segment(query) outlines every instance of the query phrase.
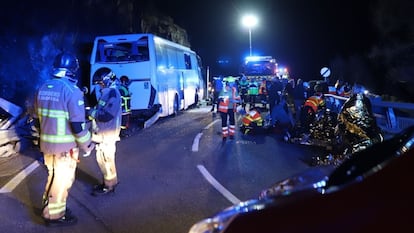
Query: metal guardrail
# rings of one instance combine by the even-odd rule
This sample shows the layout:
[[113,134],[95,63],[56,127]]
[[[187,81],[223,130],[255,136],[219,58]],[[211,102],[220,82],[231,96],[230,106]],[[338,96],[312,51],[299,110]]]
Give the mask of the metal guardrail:
[[[374,115],[376,118],[378,126],[386,133],[391,134],[395,134],[410,126],[414,126],[414,103],[394,102],[386,101],[382,101],[379,97],[375,96],[369,96],[371,101],[372,106]],[[327,100],[327,106],[338,114],[343,104],[348,98],[330,94],[326,94]]]

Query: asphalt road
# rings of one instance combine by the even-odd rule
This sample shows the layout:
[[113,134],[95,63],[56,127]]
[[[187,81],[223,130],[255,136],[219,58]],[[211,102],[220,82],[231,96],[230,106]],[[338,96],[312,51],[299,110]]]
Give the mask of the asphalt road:
[[120,183],[114,195],[95,197],[90,195],[91,187],[101,181],[94,154],[81,160],[78,166],[76,180],[70,192],[67,205],[79,219],[77,225],[60,228],[47,228],[43,224],[40,214],[42,194],[47,175],[46,168],[36,160],[40,155],[36,149],[31,149],[9,159],[0,161],[0,171],[8,171],[0,173],[0,232],[71,232],[75,233],[86,232],[186,233],[194,223],[238,202],[257,197],[260,191],[278,181],[307,169],[309,161],[313,154],[322,152],[308,147],[284,143],[281,135],[274,133],[264,135],[244,136],[238,131],[235,139],[222,143],[220,134],[221,124],[219,117],[213,117],[209,111],[210,107],[203,107],[182,112],[178,116],[161,119],[149,128],[137,130],[127,137],[118,142],[117,159],[117,167]]

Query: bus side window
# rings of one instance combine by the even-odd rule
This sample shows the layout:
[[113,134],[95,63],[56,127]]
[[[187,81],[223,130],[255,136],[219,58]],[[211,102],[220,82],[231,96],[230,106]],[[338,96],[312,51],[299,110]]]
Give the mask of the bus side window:
[[190,69],[192,68],[191,63],[191,59],[189,55],[188,54],[184,54],[185,66],[186,69]]

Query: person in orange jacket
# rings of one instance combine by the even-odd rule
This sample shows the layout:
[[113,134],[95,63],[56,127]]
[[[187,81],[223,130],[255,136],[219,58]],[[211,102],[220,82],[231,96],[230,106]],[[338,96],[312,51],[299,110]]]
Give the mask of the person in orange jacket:
[[243,133],[243,134],[247,134],[256,132],[263,128],[263,119],[260,112],[256,107],[252,107],[244,116],[242,119],[242,123],[241,130]]
[[320,109],[327,106],[326,105],[324,94],[321,92],[316,92],[315,94],[306,99],[301,110],[301,116],[300,123],[303,128],[306,132],[309,131],[309,127],[315,118],[315,116],[319,109]]
[[222,90],[219,95],[219,103],[218,110],[220,114],[222,122],[222,140],[226,142],[228,135],[232,139],[234,139],[235,131],[235,115],[237,103],[240,103],[241,99],[234,85],[236,83],[225,81],[225,86]]

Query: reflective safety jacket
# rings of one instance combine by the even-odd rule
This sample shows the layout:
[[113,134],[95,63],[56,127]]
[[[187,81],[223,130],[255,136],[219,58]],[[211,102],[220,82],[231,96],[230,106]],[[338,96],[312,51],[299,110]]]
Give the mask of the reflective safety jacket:
[[242,119],[242,123],[244,126],[248,126],[252,123],[254,123],[258,126],[262,126],[263,122],[263,120],[261,116],[260,112],[255,109],[251,109]]
[[90,111],[89,116],[96,124],[94,128],[93,141],[97,142],[101,142],[107,139],[110,140],[120,140],[119,136],[121,128],[122,109],[121,106],[121,96],[119,90],[115,87],[111,87],[102,89],[102,93],[97,105]]
[[266,80],[263,80],[260,84],[258,92],[260,92],[257,94],[263,95],[267,95],[267,87]]
[[310,97],[305,101],[304,106],[304,107],[306,106],[311,107],[312,111],[313,110],[315,114],[319,108],[319,107],[324,106],[325,106],[325,101],[323,95],[315,95]]
[[245,79],[243,81],[243,79],[239,82],[239,86],[240,94],[244,95],[247,94],[249,82]]
[[252,80],[249,84],[248,89],[248,95],[258,95],[259,93],[259,87],[257,83],[258,82],[256,82]]
[[129,90],[127,86],[121,84],[121,85],[118,86],[118,89],[120,93],[122,101],[121,106],[122,110],[122,114],[124,115],[129,114],[131,113],[131,109],[130,102],[131,98]]
[[238,94],[238,93],[235,87],[226,86],[220,93],[219,96],[219,104],[218,111],[220,112],[227,113],[229,109],[230,110],[234,112],[236,112],[236,104],[240,102],[241,98]]
[[[40,148],[43,153],[48,154],[55,154],[67,152],[76,147],[85,148],[89,146],[91,139],[91,135],[85,124],[85,110],[83,93],[75,84],[66,78],[54,78],[45,82],[39,89],[36,94],[35,105],[35,118],[39,119],[40,127]],[[74,125],[80,126],[74,130]]]

